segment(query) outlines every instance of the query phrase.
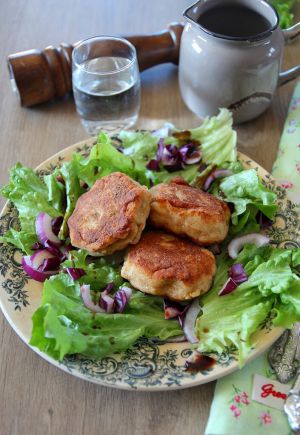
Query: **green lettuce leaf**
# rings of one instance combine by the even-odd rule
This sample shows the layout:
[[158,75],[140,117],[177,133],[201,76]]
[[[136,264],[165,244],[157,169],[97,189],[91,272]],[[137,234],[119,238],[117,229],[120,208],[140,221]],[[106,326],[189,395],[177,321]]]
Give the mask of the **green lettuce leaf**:
[[163,299],[158,297],[147,296],[140,292],[135,292],[127,305],[123,314],[94,314],[83,305],[80,292],[80,285],[64,273],[51,278],[45,282],[41,307],[33,314],[33,329],[30,344],[37,347],[42,351],[56,359],[62,360],[65,355],[79,353],[92,358],[100,358],[115,352],[124,351],[134,344],[139,337],[157,337],[162,340],[182,333],[177,320],[164,320]]
[[235,261],[237,263],[242,263],[249,278],[230,294],[223,296],[217,296],[220,290],[228,278],[228,271],[233,262],[225,253],[218,258],[218,267],[213,287],[208,294],[199,299],[203,309],[203,313],[197,321],[197,331],[199,339],[199,351],[220,353],[233,346],[237,349],[240,363],[242,366],[251,349],[255,344],[255,333],[271,314],[274,325],[285,327],[291,327],[294,322],[300,320],[300,278],[293,270],[293,259],[298,258],[300,250],[292,250],[276,249],[269,246],[258,248],[254,245],[246,245],[243,250]]
[[273,219],[277,210],[276,199],[276,194],[272,192],[263,185],[259,178],[255,169],[248,169],[223,179],[219,186],[220,190],[224,196],[225,201],[229,202],[234,204],[234,210],[231,216],[232,223],[238,228],[239,232],[243,229],[246,224],[250,224],[252,229],[256,222],[255,217],[258,211],[260,211],[270,219]]
[[61,267],[64,269],[70,267],[84,269],[85,275],[80,278],[78,282],[82,283],[89,284],[93,290],[100,291],[107,283],[114,282],[115,286],[119,287],[124,281],[120,274],[120,267],[118,264],[114,264],[113,260],[109,261],[110,257],[100,258],[94,258],[88,257],[88,252],[82,249],[81,250],[69,252],[69,259],[62,263]]
[[32,254],[33,250],[32,251],[32,247],[37,240],[37,237],[35,233],[29,233],[26,231],[18,231],[12,228],[9,228],[11,229],[7,231],[4,236],[0,237],[0,242],[5,243],[11,244],[15,246],[23,252],[24,252],[28,255]]
[[35,222],[38,214],[43,211],[54,217],[62,215],[61,209],[57,206],[57,202],[51,199],[47,186],[33,170],[23,166],[18,162],[10,171],[10,182],[1,189],[1,194],[9,200],[14,203],[18,211],[21,230],[17,231],[11,228],[0,240],[1,242],[11,243],[26,253],[32,253],[31,247],[37,239],[35,228]]
[[280,21],[280,25],[282,28],[286,28],[290,27],[293,23],[294,16],[293,11],[294,6],[300,1],[298,0],[270,0],[270,2],[276,9],[279,15]]
[[212,163],[221,167],[226,162],[236,162],[237,158],[236,144],[237,140],[237,134],[232,128],[232,113],[226,109],[221,109],[218,115],[213,117],[207,117],[199,127],[191,130],[192,138],[200,141],[203,154],[203,159],[205,163]]
[[73,155],[72,160],[69,162],[63,164],[59,171],[64,180],[65,184],[66,200],[66,210],[64,215],[64,219],[59,233],[59,238],[63,240],[67,237],[69,232],[67,224],[69,218],[73,212],[78,198],[84,191],[80,184],[80,180],[78,176],[78,171],[77,160],[76,155]]

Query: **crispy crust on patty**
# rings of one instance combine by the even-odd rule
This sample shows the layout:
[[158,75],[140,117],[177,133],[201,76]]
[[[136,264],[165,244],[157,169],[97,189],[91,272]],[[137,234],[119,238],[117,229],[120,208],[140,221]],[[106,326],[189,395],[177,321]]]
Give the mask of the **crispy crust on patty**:
[[220,242],[226,238],[229,227],[230,211],[228,206],[224,201],[220,200],[212,195],[190,186],[171,181],[169,184],[162,183],[155,186],[150,189],[152,195],[151,210],[149,218],[152,225],[182,236],[187,236],[196,243],[202,245],[208,245]]
[[143,234],[139,242],[135,245],[130,247],[123,266],[121,272],[122,277],[126,279],[136,288],[145,293],[167,297],[172,300],[181,301],[190,299],[198,296],[208,291],[211,286],[214,275],[216,271],[215,258],[211,252],[192,243],[169,234],[151,231]]
[[125,174],[119,172],[115,172],[96,181],[92,188],[78,199],[75,209],[68,221],[71,241],[72,245],[78,248],[83,248],[93,255],[106,255],[125,248],[130,244],[137,243],[145,226],[146,220],[149,216],[151,196],[147,188],[140,185]]

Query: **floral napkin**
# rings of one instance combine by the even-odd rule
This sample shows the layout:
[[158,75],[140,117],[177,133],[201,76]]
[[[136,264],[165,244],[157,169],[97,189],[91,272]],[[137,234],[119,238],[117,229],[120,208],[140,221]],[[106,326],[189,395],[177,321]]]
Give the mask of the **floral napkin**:
[[[292,434],[286,417],[283,411],[260,404],[252,399],[253,380],[255,373],[272,379],[276,379],[268,363],[266,354],[264,354],[242,369],[219,380],[216,385],[214,398],[212,404],[209,418],[204,435],[267,435],[272,434],[277,435],[288,435]],[[281,186],[289,191],[289,196],[295,203],[300,204],[300,81],[296,86],[290,105],[288,114],[279,146],[278,155],[273,167],[272,174]]]

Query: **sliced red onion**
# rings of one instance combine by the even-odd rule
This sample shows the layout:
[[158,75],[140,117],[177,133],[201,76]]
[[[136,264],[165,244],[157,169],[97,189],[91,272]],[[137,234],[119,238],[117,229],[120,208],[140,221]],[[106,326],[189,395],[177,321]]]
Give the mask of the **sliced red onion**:
[[33,246],[32,245],[32,250],[40,250],[44,248],[44,246],[39,242],[35,242]]
[[22,256],[22,266],[24,270],[29,276],[35,280],[40,282],[44,282],[49,276],[57,273],[59,271],[42,271],[41,268],[43,265],[45,260],[49,259],[54,257],[45,249],[44,250],[36,251],[33,255],[29,256]]
[[160,138],[157,145],[157,152],[156,156],[158,161],[160,162],[162,160],[164,149],[164,139],[162,138]]
[[146,166],[147,169],[158,172],[160,171],[159,162],[158,160],[154,159],[153,159],[149,161]]
[[30,257],[32,266],[37,269],[43,265],[44,260],[48,259],[53,258],[53,255],[46,250],[48,249],[41,249],[43,250],[35,251]]
[[103,309],[98,305],[93,302],[91,296],[90,289],[90,285],[81,285],[80,289],[81,291],[82,299],[85,306],[90,310],[95,313],[105,313],[105,310]]
[[183,331],[187,339],[190,343],[196,343],[199,341],[194,332],[195,326],[196,321],[201,309],[198,298],[196,298],[189,307],[186,313],[183,325]]
[[211,184],[217,179],[219,179],[227,177],[233,175],[233,173],[231,170],[223,169],[216,169],[210,174],[209,175],[205,181],[204,185],[203,186],[203,190],[206,191],[210,188]]
[[47,241],[49,241],[58,246],[61,245],[61,241],[58,238],[54,233],[52,229],[52,223],[51,225],[52,220],[51,216],[44,212],[40,212],[42,213],[39,213],[36,219],[36,231],[39,241],[43,244]]
[[51,221],[52,230],[55,235],[58,236],[61,226],[63,222],[63,217],[61,216],[54,218]]
[[30,256],[23,256],[22,259],[22,266],[24,270],[27,274],[28,275],[35,280],[41,282],[43,282],[52,274],[48,272],[43,272],[39,271],[33,267],[30,258]]
[[171,169],[175,170],[180,169],[182,168],[181,155],[179,151],[178,147],[172,144],[167,144],[169,145],[166,145],[163,151],[162,160],[161,160],[164,166],[169,167],[166,169]]
[[200,151],[195,151],[192,153],[187,157],[183,160],[184,163],[188,165],[196,164],[199,163],[202,157],[202,155]]
[[104,294],[105,292],[101,295],[99,303],[101,308],[105,310],[106,313],[112,313],[114,309],[115,302],[113,298],[107,294]]
[[233,279],[229,277],[228,279],[222,288],[219,292],[218,294],[219,296],[223,296],[233,292],[237,287],[238,285]]
[[273,221],[267,217],[261,212],[259,212],[256,217],[256,220],[260,226],[261,229],[266,229],[273,225]]
[[268,244],[270,240],[269,239],[268,237],[262,234],[256,233],[251,233],[249,234],[232,239],[228,246],[228,252],[229,256],[233,259],[237,258],[240,251],[242,249],[245,244],[255,244],[257,248]]
[[128,301],[130,298],[132,294],[132,289],[128,287],[124,286],[123,286],[119,288],[119,290],[115,293],[114,297],[115,307],[115,312],[117,312],[122,313],[124,310]]
[[179,151],[183,162],[183,163],[188,165],[193,164],[199,163],[201,159],[202,155],[201,151],[196,149],[195,145],[193,143],[189,143],[181,147]]
[[80,268],[73,268],[69,267],[67,268],[66,269],[67,273],[69,274],[71,278],[75,281],[79,279],[86,274],[84,270]]
[[55,256],[60,257],[63,255],[62,252],[58,246],[49,240],[46,240],[44,243],[44,248],[46,248],[51,254]]
[[57,257],[53,257],[44,260],[42,265],[40,269],[43,272],[53,271],[57,271],[59,269],[60,263],[61,263],[59,258]]
[[114,284],[115,283],[112,282],[108,283],[106,287],[103,289],[103,293],[104,291],[106,295],[107,294],[111,293],[114,289]]
[[164,305],[165,319],[172,319],[182,315],[184,311],[187,308],[175,302],[165,298],[164,301]]
[[125,292],[127,299],[127,301],[131,298],[132,294],[132,289],[130,287],[124,286],[122,286],[118,289],[120,290],[124,292]]
[[60,256],[62,262],[68,259],[69,253],[70,251],[74,249],[72,246],[73,245],[66,245],[68,246],[62,245],[59,250],[60,250],[61,254],[61,258]]
[[241,263],[236,263],[231,266],[229,272],[229,277],[228,279],[218,294],[219,296],[223,296],[231,293],[237,288],[239,284],[248,280],[248,277]]
[[231,266],[229,273],[230,278],[231,278],[238,284],[239,284],[248,280],[248,277],[241,263],[236,263]]

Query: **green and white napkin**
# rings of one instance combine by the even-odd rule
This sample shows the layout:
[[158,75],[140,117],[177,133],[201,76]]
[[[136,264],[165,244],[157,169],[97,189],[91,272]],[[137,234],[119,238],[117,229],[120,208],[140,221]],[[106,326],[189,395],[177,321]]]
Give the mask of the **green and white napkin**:
[[[270,435],[288,435],[292,434],[285,415],[282,411],[262,404],[252,400],[253,380],[255,374],[261,375],[267,378],[276,379],[268,363],[266,353],[242,369],[221,379],[217,382],[208,422],[205,431],[205,435]],[[278,155],[273,167],[272,173],[278,184],[289,191],[289,196],[295,203],[300,204],[300,81],[296,86],[290,105],[279,147]]]

